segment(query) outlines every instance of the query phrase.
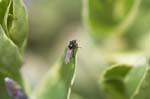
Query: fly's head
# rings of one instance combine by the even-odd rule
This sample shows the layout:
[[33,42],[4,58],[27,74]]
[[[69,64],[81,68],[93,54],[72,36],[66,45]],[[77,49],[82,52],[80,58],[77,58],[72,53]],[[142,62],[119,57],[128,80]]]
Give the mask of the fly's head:
[[74,40],[70,41],[70,42],[68,46],[69,49],[72,50],[78,48],[77,40]]

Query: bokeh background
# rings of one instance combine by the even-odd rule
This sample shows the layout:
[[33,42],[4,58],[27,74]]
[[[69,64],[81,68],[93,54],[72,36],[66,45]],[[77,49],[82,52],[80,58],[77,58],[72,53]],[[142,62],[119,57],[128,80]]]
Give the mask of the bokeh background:
[[[22,70],[25,79],[31,83],[33,89],[38,83],[47,71],[53,66],[57,63],[62,56],[65,48],[70,40],[75,39],[78,41],[80,47],[78,51],[77,60],[76,76],[74,86],[73,84],[71,99],[103,99],[103,94],[100,89],[98,82],[100,81],[101,74],[105,68],[113,64],[118,63],[135,63],[140,60],[144,56],[150,57],[149,53],[150,46],[149,41],[150,43],[150,0],[141,0],[136,6],[132,13],[127,22],[121,23],[124,25],[118,26],[116,30],[114,29],[109,35],[99,35],[95,37],[93,32],[89,30],[88,26],[85,25],[84,17],[87,17],[83,14],[85,7],[82,0],[24,0],[27,7],[29,18],[29,30],[28,43],[25,57],[25,61]],[[106,13],[109,9],[106,8],[102,10]],[[103,34],[107,33],[107,31],[103,32]],[[114,1],[119,3],[119,0]],[[123,6],[120,4],[118,3],[119,6]]]

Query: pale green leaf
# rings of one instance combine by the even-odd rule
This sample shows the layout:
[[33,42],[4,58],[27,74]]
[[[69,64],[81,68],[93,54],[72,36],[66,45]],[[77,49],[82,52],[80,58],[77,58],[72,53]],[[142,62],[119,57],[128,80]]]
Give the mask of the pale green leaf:
[[147,65],[146,64],[142,64],[142,65],[134,67],[128,74],[126,78],[125,79],[125,83],[127,92],[129,97],[131,97],[136,91],[140,84],[143,79],[144,76],[146,72]]
[[75,62],[76,58],[75,56],[77,50],[78,49],[74,50],[74,54],[75,53],[71,58],[70,62],[67,65],[64,61],[64,57],[61,61],[61,64],[58,64],[51,69],[42,81],[37,87],[37,88],[34,93],[32,98],[30,99],[69,99],[70,96],[71,86],[72,85],[75,71]]
[[125,88],[124,79],[127,75],[128,73],[132,68],[131,66],[125,65],[116,65],[114,66],[113,66],[106,70],[106,71],[103,76],[103,80],[101,81],[102,87],[107,94],[106,94],[108,98],[109,99],[127,99],[126,89]]
[[149,96],[148,91],[150,90],[149,77],[150,70],[148,65],[146,64],[148,63],[142,63],[144,64],[139,64],[135,66],[130,67],[123,65],[112,67],[106,71],[103,77],[104,77],[101,84],[103,85],[103,88],[106,93],[106,94],[108,97],[108,99],[146,99],[150,98],[150,94]]
[[135,99],[150,99],[150,93],[149,95],[150,89],[150,77],[149,79],[150,75],[150,68],[147,68],[147,71],[144,76],[142,81],[141,82],[141,83],[138,90],[136,92],[133,96],[132,98]]

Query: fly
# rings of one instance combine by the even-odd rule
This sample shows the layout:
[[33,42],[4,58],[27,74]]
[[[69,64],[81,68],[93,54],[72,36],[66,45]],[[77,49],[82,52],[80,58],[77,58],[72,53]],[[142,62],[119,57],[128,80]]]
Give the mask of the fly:
[[67,64],[71,61],[70,60],[74,54],[75,49],[78,48],[78,45],[76,40],[72,40],[72,42],[71,40],[66,51],[65,55],[65,59],[64,60],[65,64]]

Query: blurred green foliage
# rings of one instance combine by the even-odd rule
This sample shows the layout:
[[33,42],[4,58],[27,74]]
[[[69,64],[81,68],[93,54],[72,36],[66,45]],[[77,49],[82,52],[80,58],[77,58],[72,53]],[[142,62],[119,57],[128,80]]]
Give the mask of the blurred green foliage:
[[[77,76],[75,80],[75,84],[72,89],[71,99],[103,99],[107,98],[114,99],[128,99],[130,96],[134,99],[149,99],[149,68],[147,64],[145,64],[143,66],[129,65],[126,64],[129,63],[140,55],[145,55],[149,57],[149,53],[150,29],[149,30],[150,24],[149,15],[150,9],[150,0],[83,0],[82,5],[80,0],[73,0],[75,1],[67,0],[24,0],[28,8],[30,33],[29,35],[28,50],[26,55],[30,57],[30,53],[33,55],[39,55],[38,57],[42,58],[39,62],[48,61],[47,66],[42,65],[33,69],[39,68],[39,70],[45,68],[48,73],[42,74],[40,70],[37,74],[45,76],[39,84],[33,86],[33,98],[45,97],[47,98],[57,94],[58,97],[62,95],[67,95],[68,90],[71,79],[72,79],[75,68],[70,72],[66,72],[74,63],[69,64],[66,69],[62,60],[58,62],[58,57],[62,56],[63,49],[66,45],[65,43],[70,39],[74,38],[78,40],[82,48],[79,50],[77,70]],[[4,89],[3,77],[10,76],[22,85],[22,79],[19,71],[23,61],[23,56],[27,38],[27,23],[25,10],[20,1],[22,0],[0,0],[0,56],[0,86],[0,95],[6,99],[8,98]],[[117,63],[122,63],[122,60],[125,65],[118,65],[105,70],[105,68]],[[81,16],[81,10],[83,7],[83,20],[85,28],[82,27]],[[64,79],[70,74],[68,84]],[[59,64],[58,68],[54,64],[54,68],[50,68],[54,63]],[[56,85],[61,85],[66,87],[64,88],[60,88]],[[101,71],[105,71],[105,75],[102,75]],[[59,69],[63,71],[61,75]],[[34,60],[32,57],[30,61]],[[54,87],[55,91],[51,88]],[[96,43],[95,41],[101,41]],[[33,67],[30,63],[30,67]],[[98,83],[99,79],[101,83]]]
[[130,24],[131,22],[131,20],[126,23],[124,22],[127,21],[133,15],[132,13],[136,11],[135,7],[138,5],[140,0],[107,0],[85,0],[84,17],[86,25],[90,28],[90,32],[91,31],[93,36],[98,39],[102,36],[105,36],[115,32],[117,33],[116,29],[121,28],[122,24],[123,25],[125,29],[126,28],[128,27],[124,24]]
[[145,49],[142,45],[146,44],[146,46],[149,46],[148,43],[145,42],[141,44],[140,42],[142,42],[143,38],[148,40],[149,38],[148,36],[150,32],[149,33],[150,29],[149,31],[150,24],[149,26],[150,22],[149,18],[150,16],[150,8],[149,4],[150,6],[150,1],[148,0],[142,0],[138,9],[138,12],[132,23],[132,25],[125,31],[124,32],[123,38],[124,36],[125,40],[126,41],[128,46],[127,45],[127,49],[137,49],[137,48],[141,49]]

